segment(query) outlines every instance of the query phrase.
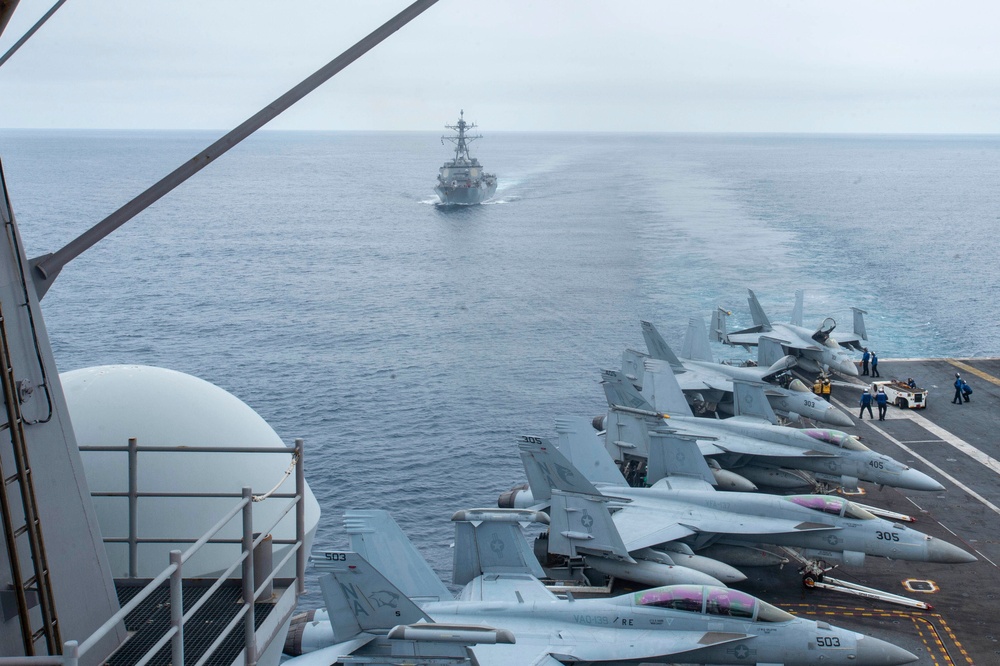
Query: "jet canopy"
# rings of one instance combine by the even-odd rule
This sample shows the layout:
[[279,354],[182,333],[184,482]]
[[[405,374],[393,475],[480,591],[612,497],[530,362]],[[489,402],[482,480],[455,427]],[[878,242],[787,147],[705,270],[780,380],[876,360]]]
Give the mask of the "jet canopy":
[[865,445],[861,443],[857,437],[841,431],[829,429],[806,429],[801,431],[811,437],[817,440],[837,446],[847,450],[860,451],[867,451],[869,450]]
[[631,596],[634,606],[653,607],[704,614],[732,617],[764,622],[785,622],[793,620],[794,616],[748,594],[734,589],[695,585],[673,585],[638,592]]
[[824,495],[793,495],[784,497],[783,499],[813,510],[832,515],[861,520],[868,520],[877,518],[873,514],[851,502],[840,498]]

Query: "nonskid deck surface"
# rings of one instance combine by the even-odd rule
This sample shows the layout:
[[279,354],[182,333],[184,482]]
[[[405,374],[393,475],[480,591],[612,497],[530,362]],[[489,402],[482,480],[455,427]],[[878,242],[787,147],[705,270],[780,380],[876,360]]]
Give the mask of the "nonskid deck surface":
[[[126,617],[125,624],[130,638],[105,662],[109,666],[126,666],[136,663],[169,630],[171,615],[168,581],[164,584]],[[200,659],[241,608],[241,588],[237,582],[220,587],[185,626],[184,643],[185,663],[194,663]],[[241,621],[232,629],[225,640],[206,663],[207,666],[230,666],[244,649],[244,626]],[[184,611],[188,612],[208,588],[203,581],[185,580],[183,586]],[[143,587],[126,583],[116,584],[119,601],[123,605],[129,602]],[[156,666],[166,666],[173,663],[169,641],[148,663]],[[255,606],[255,628],[259,629],[273,608],[273,603],[257,602]]]
[[[880,360],[881,379],[913,379],[929,392],[926,409],[905,411],[890,405],[885,422],[858,419],[861,382],[871,379],[860,376],[858,389],[836,386],[832,401],[850,414],[856,425],[849,431],[860,436],[865,444],[931,475],[946,487],[945,492],[927,493],[863,485],[864,494],[853,499],[918,518],[914,528],[959,545],[980,558],[976,563],[955,565],[917,563],[868,558],[863,568],[837,568],[831,576],[930,603],[932,611],[919,611],[829,591],[804,589],[794,562],[781,569],[745,568],[749,581],[736,586],[803,617],[826,621],[892,642],[920,657],[919,664],[1000,664],[1000,439],[995,433],[1000,432],[1000,359],[934,359]],[[955,372],[959,372],[974,389],[969,403],[953,404]]]

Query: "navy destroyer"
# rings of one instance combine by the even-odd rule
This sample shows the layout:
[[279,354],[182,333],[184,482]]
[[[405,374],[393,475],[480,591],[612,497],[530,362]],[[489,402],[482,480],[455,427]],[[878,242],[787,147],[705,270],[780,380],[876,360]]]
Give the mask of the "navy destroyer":
[[455,157],[440,168],[435,191],[443,204],[478,204],[490,198],[495,194],[497,187],[496,175],[486,173],[477,159],[469,154],[468,145],[471,141],[481,138],[481,135],[469,136],[465,133],[477,125],[464,122],[464,110],[461,110],[459,119],[456,125],[446,125],[446,128],[457,131],[457,136],[442,136],[442,143],[447,140],[455,144]]

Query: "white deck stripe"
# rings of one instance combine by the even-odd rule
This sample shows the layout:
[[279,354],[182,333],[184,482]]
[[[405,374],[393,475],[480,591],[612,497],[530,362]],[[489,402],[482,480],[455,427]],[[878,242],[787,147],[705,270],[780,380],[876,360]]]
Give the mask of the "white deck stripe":
[[[900,410],[896,408],[894,418],[904,418],[909,419],[940,437],[942,441],[956,448],[989,468],[1000,475],[1000,462],[984,453],[919,415],[912,410]],[[874,430],[903,450],[916,458],[1000,516],[1000,508],[907,446],[902,442],[894,438],[881,428],[869,420],[868,425]],[[840,407],[847,408],[842,402],[838,400]]]

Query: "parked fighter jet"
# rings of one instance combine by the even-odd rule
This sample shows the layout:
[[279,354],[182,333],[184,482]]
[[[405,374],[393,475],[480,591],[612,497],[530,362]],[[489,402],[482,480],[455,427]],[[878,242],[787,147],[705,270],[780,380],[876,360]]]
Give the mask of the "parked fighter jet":
[[727,333],[726,322],[728,311],[718,308],[713,312],[711,326],[712,340],[746,347],[755,346],[762,335],[778,339],[786,353],[795,355],[799,359],[797,364],[805,370],[813,372],[832,370],[851,376],[858,376],[858,371],[851,357],[831,335],[836,327],[835,319],[827,317],[815,331],[793,324],[771,323],[759,303],[753,291],[748,289],[749,295],[748,301],[754,326],[743,330]]
[[653,417],[653,427],[664,428],[696,438],[702,455],[715,461],[722,469],[738,475],[755,484],[790,490],[815,488],[820,483],[836,485],[855,490],[859,480],[913,490],[940,491],[945,488],[927,475],[883,454],[870,450],[855,437],[841,431],[826,429],[799,429],[774,425],[775,418],[760,386],[736,380],[734,386],[735,417],[721,420],[694,417],[668,364],[647,358],[641,394],[620,372],[605,370],[602,382],[610,408],[599,429],[606,430],[606,448],[617,460],[648,457],[647,419]]
[[[733,415],[733,379],[764,383],[794,366],[797,360],[791,355],[781,355],[781,347],[777,341],[763,336],[758,347],[758,367],[738,367],[714,362],[703,322],[699,317],[690,318],[684,345],[684,359],[678,358],[651,322],[640,321],[650,358],[668,362],[689,403],[707,395],[712,396],[717,411]],[[763,390],[773,410],[793,422],[803,417],[843,427],[850,427],[854,425],[849,416],[829,402],[818,398],[798,380],[793,380],[788,388],[767,384]],[[623,357],[623,370],[628,372],[624,365],[635,358],[635,352],[626,351]],[[633,371],[641,385],[641,363],[632,362]]]
[[713,478],[694,441],[671,433],[650,431],[651,467],[660,467],[665,475],[650,488],[631,488],[621,478],[614,483],[590,481],[591,471],[613,465],[597,438],[579,427],[569,440],[574,459],[585,461],[578,466],[546,439],[526,437],[519,445],[530,488],[511,497],[515,508],[550,500],[553,489],[564,492],[560,501],[551,500],[552,525],[565,523],[565,530],[550,529],[549,550],[558,553],[602,553],[602,540],[593,528],[600,523],[593,514],[603,504],[630,554],[663,544],[682,543],[710,557],[726,560],[707,548],[719,544],[752,550],[762,543],[800,549],[804,557],[861,566],[867,554],[901,560],[942,563],[968,563],[977,558],[954,545],[878,517],[844,498],[824,495],[779,496],[759,493],[717,493]]
[[[864,350],[863,343],[868,341],[864,319],[864,315],[868,312],[852,306],[853,320],[853,332],[834,330],[830,336],[842,347],[848,347],[860,351]],[[795,303],[790,321],[792,325],[803,327],[803,306],[804,294],[803,290],[795,290]]]
[[[328,666],[346,660],[382,665],[455,663],[488,666],[519,664],[554,666],[573,663],[606,664],[682,662],[724,664],[762,663],[805,664],[823,663],[856,666],[902,664],[917,660],[910,652],[875,638],[793,616],[748,594],[725,588],[690,585],[665,587],[603,599],[558,599],[538,579],[523,571],[482,573],[466,585],[457,599],[417,603],[397,582],[400,571],[419,571],[421,579],[435,576],[401,533],[382,540],[402,548],[368,553],[383,563],[375,566],[356,552],[325,552],[314,560],[328,614],[318,623],[329,637],[325,646],[286,662],[291,666]],[[479,552],[486,562],[502,558],[505,552],[523,549],[509,537],[512,532],[495,532],[493,537],[479,542]],[[440,581],[423,592],[426,598],[439,594]]]

